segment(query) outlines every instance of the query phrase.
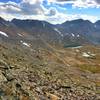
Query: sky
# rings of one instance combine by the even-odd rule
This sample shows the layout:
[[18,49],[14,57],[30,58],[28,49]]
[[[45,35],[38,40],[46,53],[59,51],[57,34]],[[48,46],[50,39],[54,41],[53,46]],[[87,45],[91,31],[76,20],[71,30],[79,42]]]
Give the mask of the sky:
[[78,19],[90,20],[92,22],[97,22],[95,21],[100,20],[100,0],[0,0],[0,16],[7,20],[12,20],[13,18],[22,19],[28,19],[43,20],[47,21],[53,24],[58,24],[62,23],[66,21]]

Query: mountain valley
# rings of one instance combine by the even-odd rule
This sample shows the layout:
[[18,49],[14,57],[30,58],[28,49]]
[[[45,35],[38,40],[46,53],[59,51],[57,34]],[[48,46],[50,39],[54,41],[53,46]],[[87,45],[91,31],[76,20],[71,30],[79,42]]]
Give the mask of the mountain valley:
[[49,23],[45,21],[31,20],[24,20],[14,19],[11,21],[7,21],[2,18],[0,18],[0,100],[100,100],[100,20],[95,23],[91,23],[90,21],[81,19],[70,21],[66,21],[65,23],[54,25]]

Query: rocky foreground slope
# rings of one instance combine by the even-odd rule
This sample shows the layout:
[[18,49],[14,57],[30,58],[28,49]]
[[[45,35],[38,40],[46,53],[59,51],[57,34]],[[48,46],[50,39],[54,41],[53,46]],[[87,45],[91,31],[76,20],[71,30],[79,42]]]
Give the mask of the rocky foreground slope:
[[43,48],[41,45],[35,48],[34,43],[29,45],[22,42],[22,44],[17,43],[16,45],[12,43],[3,42],[1,43],[0,44],[0,100],[100,100],[100,47],[98,46],[81,46],[72,48],[62,48],[53,46],[48,43],[44,43],[45,46]]
[[0,18],[0,100],[100,100],[100,45],[99,47],[100,41],[100,29],[99,21],[95,23],[94,24],[88,21],[80,20],[78,20],[70,22],[66,22],[61,25],[52,25],[48,23],[43,21],[27,20],[19,20],[15,19],[10,22],[6,21],[2,18]]

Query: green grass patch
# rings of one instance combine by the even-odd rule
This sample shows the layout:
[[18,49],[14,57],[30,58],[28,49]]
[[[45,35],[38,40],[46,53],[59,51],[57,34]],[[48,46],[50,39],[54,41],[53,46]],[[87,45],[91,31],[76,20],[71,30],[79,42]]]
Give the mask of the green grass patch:
[[81,68],[81,70],[85,71],[89,71],[93,73],[100,73],[100,66],[87,65],[78,65],[79,68]]

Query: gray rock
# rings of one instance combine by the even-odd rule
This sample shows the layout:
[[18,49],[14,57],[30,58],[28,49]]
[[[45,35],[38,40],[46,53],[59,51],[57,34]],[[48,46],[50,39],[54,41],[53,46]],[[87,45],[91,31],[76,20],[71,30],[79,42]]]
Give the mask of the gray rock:
[[5,62],[1,60],[0,61],[0,68],[3,69],[9,69],[9,65]]
[[7,80],[5,76],[3,75],[1,71],[0,72],[0,84],[2,82],[6,82]]

